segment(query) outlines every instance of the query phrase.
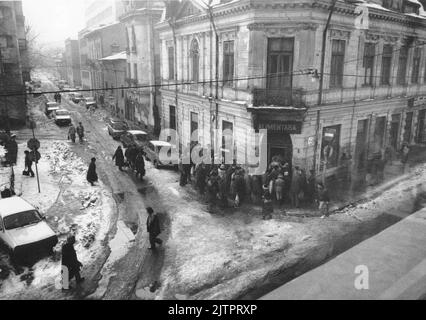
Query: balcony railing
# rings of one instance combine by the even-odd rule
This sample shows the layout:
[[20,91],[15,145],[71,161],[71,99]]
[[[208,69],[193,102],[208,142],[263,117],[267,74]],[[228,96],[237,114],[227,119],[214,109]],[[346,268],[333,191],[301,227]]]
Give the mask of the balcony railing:
[[255,88],[253,91],[253,106],[283,106],[304,107],[305,105],[303,97],[304,97],[304,93],[302,89],[272,89]]

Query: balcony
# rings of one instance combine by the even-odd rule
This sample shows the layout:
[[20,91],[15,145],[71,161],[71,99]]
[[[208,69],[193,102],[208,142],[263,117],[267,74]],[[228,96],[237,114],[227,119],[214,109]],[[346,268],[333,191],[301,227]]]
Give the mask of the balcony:
[[252,92],[253,94],[253,106],[257,107],[262,106],[290,106],[298,108],[302,108],[305,107],[304,96],[305,94],[302,88],[292,89],[272,89],[254,88]]

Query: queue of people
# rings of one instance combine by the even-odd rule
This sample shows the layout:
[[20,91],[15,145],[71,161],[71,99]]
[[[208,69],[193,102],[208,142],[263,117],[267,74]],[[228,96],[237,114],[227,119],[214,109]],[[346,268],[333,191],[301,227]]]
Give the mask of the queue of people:
[[115,161],[115,165],[119,168],[120,171],[123,171],[123,167],[128,167],[131,171],[136,173],[136,177],[143,181],[145,174],[145,165],[144,154],[143,150],[139,149],[135,146],[131,145],[123,152],[122,146],[118,146],[112,158],[113,161]]
[[179,164],[180,174],[180,185],[184,187],[193,177],[193,185],[200,195],[204,197],[208,204],[208,210],[212,211],[216,206],[222,209],[229,207],[238,208],[243,202],[249,202],[255,204],[262,204],[263,219],[271,219],[274,205],[281,207],[286,202],[294,208],[300,208],[302,204],[307,205],[317,204],[323,216],[327,216],[329,199],[327,190],[321,182],[317,182],[314,170],[310,170],[309,177],[304,170],[297,166],[293,168],[286,162],[273,161],[268,168],[264,175],[252,175],[241,166],[235,163],[231,165],[213,165],[202,162],[196,165],[181,160]]

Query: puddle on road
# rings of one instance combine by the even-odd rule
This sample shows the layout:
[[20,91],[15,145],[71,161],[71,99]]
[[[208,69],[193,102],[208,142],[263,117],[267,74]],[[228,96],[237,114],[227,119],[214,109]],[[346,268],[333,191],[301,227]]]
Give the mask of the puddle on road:
[[108,287],[111,277],[118,275],[113,269],[115,263],[126,255],[130,248],[134,243],[135,237],[131,229],[127,227],[125,223],[121,220],[117,222],[117,231],[113,239],[109,242],[110,254],[102,269],[101,273],[102,277],[98,284],[97,290],[91,295],[87,298],[101,299],[104,295]]

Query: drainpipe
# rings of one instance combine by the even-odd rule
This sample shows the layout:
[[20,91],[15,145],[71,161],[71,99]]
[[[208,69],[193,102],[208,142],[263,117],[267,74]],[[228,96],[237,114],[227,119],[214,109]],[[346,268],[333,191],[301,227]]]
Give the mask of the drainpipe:
[[322,103],[323,83],[324,72],[325,56],[326,47],[327,33],[331,19],[337,0],[332,0],[331,7],[330,5],[329,12],[330,10],[328,17],[325,27],[323,31],[322,42],[321,56],[320,75],[319,92],[318,99],[318,103],[316,104],[321,105]]

